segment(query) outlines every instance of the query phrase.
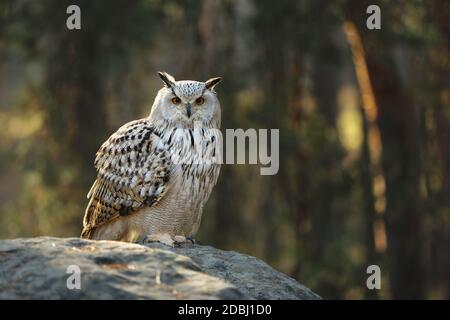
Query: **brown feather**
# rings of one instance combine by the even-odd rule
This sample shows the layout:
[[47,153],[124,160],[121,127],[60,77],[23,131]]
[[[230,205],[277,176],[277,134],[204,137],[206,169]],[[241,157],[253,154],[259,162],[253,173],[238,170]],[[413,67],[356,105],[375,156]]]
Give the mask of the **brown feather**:
[[154,131],[147,118],[126,123],[102,145],[97,153],[95,163],[99,175],[88,193],[89,203],[86,209],[83,221],[84,228],[81,236],[90,238],[97,227],[123,216],[132,214],[144,206],[155,206],[167,191],[170,185],[170,163],[167,151],[158,143],[159,136]]

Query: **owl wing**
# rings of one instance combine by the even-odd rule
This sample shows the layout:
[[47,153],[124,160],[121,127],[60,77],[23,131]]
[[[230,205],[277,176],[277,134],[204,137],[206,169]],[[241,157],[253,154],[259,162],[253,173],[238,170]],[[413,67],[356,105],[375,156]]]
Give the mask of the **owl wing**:
[[87,196],[89,200],[83,221],[83,230],[81,236],[89,239],[94,229],[103,224],[111,221],[119,217],[132,214],[144,206],[153,206],[158,203],[170,187],[170,158],[166,147],[160,138],[160,134],[145,118],[127,123],[115,133],[101,146],[96,155],[95,164],[98,174]]

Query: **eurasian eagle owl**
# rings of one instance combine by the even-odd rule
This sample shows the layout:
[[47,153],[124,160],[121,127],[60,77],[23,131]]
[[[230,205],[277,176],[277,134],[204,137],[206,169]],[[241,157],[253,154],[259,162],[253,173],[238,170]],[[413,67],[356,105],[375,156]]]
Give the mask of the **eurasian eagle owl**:
[[218,178],[220,169],[219,158],[219,148],[221,112],[220,103],[213,88],[222,78],[213,78],[205,82],[191,81],[176,81],[169,73],[158,73],[165,85],[158,93],[148,117],[127,123],[121,127],[101,146],[96,155],[95,164],[98,174],[87,196],[89,200],[83,222],[82,238],[126,241],[130,242],[143,241],[157,241],[170,245],[192,239],[199,227],[203,208]]

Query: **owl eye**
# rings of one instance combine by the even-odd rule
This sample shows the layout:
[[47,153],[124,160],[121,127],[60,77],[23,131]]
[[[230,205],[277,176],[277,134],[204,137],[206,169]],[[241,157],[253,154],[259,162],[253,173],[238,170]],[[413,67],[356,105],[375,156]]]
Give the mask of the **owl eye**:
[[197,98],[195,102],[196,102],[197,105],[201,105],[204,104],[205,100],[203,97],[198,97],[200,98]]
[[181,99],[177,97],[172,98],[171,100],[174,105],[179,105],[181,103]]

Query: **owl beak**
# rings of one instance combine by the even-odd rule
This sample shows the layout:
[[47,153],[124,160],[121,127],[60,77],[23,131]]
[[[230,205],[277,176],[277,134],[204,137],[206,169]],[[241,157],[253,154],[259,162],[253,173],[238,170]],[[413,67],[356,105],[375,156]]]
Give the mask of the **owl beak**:
[[188,118],[190,118],[192,113],[192,108],[190,103],[189,102],[186,106],[186,111]]

